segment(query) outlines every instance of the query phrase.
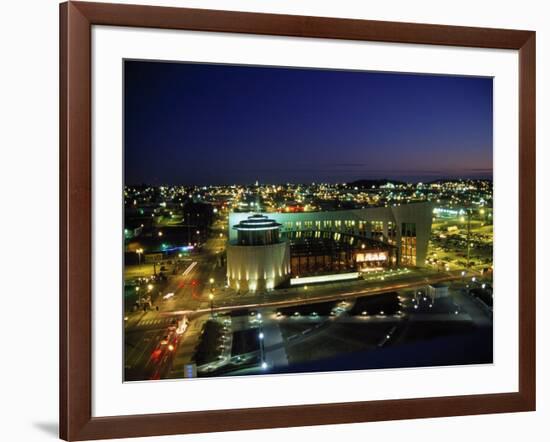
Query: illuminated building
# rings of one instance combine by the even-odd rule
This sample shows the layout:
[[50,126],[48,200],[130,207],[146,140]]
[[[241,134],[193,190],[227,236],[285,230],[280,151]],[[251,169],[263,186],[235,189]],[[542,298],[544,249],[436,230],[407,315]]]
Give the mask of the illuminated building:
[[[353,269],[359,270],[371,267],[406,266],[424,266],[426,258],[431,229],[433,205],[429,202],[419,202],[390,207],[377,207],[362,209],[293,213],[272,213],[266,214],[275,222],[280,224],[280,234],[290,241],[292,270],[293,274],[317,272],[341,272]],[[237,241],[238,229],[233,228],[250,217],[251,213],[230,213],[229,218],[230,241]]]
[[227,279],[230,286],[234,289],[241,291],[260,291],[273,289],[290,279],[290,248],[288,242],[280,236],[281,224],[263,215],[252,215],[248,214],[235,224],[231,225],[230,241],[227,246]]

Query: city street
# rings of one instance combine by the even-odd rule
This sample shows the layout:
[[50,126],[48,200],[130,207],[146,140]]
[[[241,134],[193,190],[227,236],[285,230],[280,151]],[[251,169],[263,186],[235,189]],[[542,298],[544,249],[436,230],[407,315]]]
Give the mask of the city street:
[[[184,261],[177,275],[169,276],[167,281],[152,290],[152,307],[146,311],[141,310],[125,312],[125,364],[126,380],[157,379],[182,376],[185,364],[190,362],[204,320],[209,317],[209,294],[216,291],[216,281],[223,281],[223,272],[217,264],[217,253],[224,241],[218,234],[205,243],[202,252]],[[175,337],[165,344],[161,344],[170,334],[170,330],[185,315],[190,322],[187,330],[181,336]],[[133,271],[131,276],[142,276],[140,272]],[[168,351],[169,345],[174,348]],[[182,311],[186,313],[173,313]]]
[[[223,280],[223,272],[216,263],[216,248],[220,246],[218,241],[212,240],[202,253],[185,262],[183,271],[169,278],[150,310],[129,313],[126,318],[126,380],[182,378],[187,364],[193,364],[194,351],[201,337],[202,327],[212,314],[225,315],[237,310],[251,310],[261,312],[267,320],[265,324],[265,359],[270,366],[286,366],[289,360],[284,348],[286,339],[279,328],[278,321],[270,321],[277,308],[304,305],[321,302],[349,300],[385,292],[406,291],[425,288],[428,284],[444,282],[460,282],[471,275],[463,275],[461,271],[440,272],[425,270],[416,270],[399,275],[386,272],[383,276],[350,282],[296,287],[276,290],[257,295],[240,294],[214,282]],[[435,316],[430,314],[430,321],[464,321],[466,312],[451,317],[446,313]],[[347,327],[357,325],[361,327],[365,324],[364,318],[358,318],[341,316],[336,320]],[[170,330],[185,316],[190,323],[182,335],[174,336]],[[396,318],[374,318],[369,319],[369,324],[384,324],[384,330],[395,325]],[[295,348],[300,343],[326,332],[324,327],[316,332],[292,341],[290,348]],[[479,320],[478,308],[470,305],[468,321],[474,316]],[[232,332],[249,326],[239,324]],[[422,321],[422,315],[416,315],[416,321]],[[471,300],[465,299],[466,305],[472,304]],[[251,368],[244,368],[245,372],[250,372]]]

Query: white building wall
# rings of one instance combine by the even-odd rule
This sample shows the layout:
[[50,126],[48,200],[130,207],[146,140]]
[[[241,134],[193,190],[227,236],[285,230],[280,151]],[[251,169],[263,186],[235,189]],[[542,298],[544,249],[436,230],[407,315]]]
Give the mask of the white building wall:
[[227,249],[227,280],[231,288],[244,292],[249,291],[259,291],[268,290],[276,287],[290,278],[290,249],[288,241],[275,244],[256,246],[247,246],[228,244]]

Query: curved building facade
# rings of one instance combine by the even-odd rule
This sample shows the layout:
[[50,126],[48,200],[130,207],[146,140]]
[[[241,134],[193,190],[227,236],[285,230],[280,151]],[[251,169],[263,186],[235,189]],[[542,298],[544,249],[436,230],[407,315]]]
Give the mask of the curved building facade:
[[287,281],[290,277],[290,250],[289,243],[281,239],[280,230],[282,225],[264,215],[253,215],[241,220],[238,224],[233,225],[233,238],[227,246],[227,275],[228,283],[233,289],[241,291],[260,291],[272,289]]

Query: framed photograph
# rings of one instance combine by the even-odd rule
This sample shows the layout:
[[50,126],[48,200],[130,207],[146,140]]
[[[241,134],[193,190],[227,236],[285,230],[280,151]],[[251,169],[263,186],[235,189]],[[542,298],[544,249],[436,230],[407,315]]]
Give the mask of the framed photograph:
[[69,2],[60,5],[60,194],[61,212],[60,437],[66,440],[116,438],[535,410],[535,32],[525,31],[114,4]]

